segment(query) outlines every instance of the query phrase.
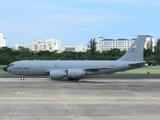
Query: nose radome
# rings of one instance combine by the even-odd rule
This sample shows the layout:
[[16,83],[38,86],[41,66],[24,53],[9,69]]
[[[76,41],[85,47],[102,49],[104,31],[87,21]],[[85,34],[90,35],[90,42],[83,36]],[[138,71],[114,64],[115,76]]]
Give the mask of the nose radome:
[[9,68],[7,66],[2,69],[7,72],[7,68]]

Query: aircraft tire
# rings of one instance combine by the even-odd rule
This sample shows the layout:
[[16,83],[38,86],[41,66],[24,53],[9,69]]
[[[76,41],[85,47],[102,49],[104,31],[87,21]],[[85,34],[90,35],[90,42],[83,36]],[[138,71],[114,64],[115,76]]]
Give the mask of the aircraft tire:
[[75,79],[69,78],[68,79],[68,80],[73,81]]
[[73,80],[78,81],[79,81],[79,78],[76,78]]
[[25,80],[25,77],[22,76],[20,79],[23,81]]
[[68,78],[68,80],[73,81],[79,81],[79,78]]

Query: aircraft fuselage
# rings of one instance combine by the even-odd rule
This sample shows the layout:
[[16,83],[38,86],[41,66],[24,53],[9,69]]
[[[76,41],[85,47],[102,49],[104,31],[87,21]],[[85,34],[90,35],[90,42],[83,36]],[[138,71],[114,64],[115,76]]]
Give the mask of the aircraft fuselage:
[[[75,61],[71,61],[55,60],[22,60],[24,61],[19,61],[11,63],[7,68],[7,71],[13,74],[22,75],[49,75],[49,71],[52,70],[65,70],[63,71],[70,69],[84,69],[86,75],[95,74],[102,74],[113,73],[119,71],[129,70],[130,69],[142,67],[143,66],[129,66],[129,64],[134,63],[138,63],[137,61],[135,62],[128,61],[130,62],[124,61],[92,61],[88,60],[84,61],[79,60]],[[88,69],[89,68],[91,69]]]

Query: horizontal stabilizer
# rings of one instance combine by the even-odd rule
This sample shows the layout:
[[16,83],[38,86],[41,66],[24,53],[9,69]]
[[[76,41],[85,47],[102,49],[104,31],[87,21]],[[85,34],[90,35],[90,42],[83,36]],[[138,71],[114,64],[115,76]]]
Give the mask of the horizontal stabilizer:
[[146,61],[138,63],[129,64],[129,66],[134,66],[132,67],[136,66],[134,67],[140,66],[140,67],[146,63]]

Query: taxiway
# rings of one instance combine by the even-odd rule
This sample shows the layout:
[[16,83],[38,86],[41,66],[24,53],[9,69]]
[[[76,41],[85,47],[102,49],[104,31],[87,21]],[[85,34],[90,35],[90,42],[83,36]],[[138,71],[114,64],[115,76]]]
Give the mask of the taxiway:
[[28,78],[24,81],[22,81],[18,78],[0,78],[0,119],[5,120],[62,120],[136,120],[159,120],[160,116],[160,79],[136,79],[132,78],[128,79],[107,79],[103,77],[99,78],[88,78],[83,78],[80,82],[72,81],[72,82],[65,79],[60,81],[55,81],[48,78]]

